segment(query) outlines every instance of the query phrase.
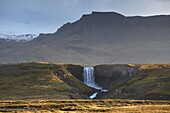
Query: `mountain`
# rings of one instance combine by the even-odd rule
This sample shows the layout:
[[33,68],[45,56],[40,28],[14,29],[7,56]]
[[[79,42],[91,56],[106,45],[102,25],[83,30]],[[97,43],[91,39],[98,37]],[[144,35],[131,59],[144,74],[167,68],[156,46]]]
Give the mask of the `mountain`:
[[[23,44],[24,43],[17,43],[7,48],[3,47],[0,51],[0,63],[13,63],[35,61],[59,62],[70,63],[76,63],[86,65],[102,64],[119,63],[170,63],[170,37],[170,15],[160,15],[144,17],[138,16],[127,17],[123,15],[113,12],[92,12],[92,14],[87,14],[82,16],[78,21],[71,23],[66,23],[54,33],[50,34],[41,34],[36,38]],[[5,44],[9,46],[11,44]]]
[[34,34],[25,34],[21,35],[7,34],[0,34],[0,39],[4,39],[8,41],[22,42],[26,42],[32,40],[38,36]]

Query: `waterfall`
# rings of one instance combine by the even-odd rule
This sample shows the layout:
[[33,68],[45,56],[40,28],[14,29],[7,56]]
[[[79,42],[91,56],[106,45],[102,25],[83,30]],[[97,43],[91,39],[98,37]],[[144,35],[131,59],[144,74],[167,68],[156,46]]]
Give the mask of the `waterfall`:
[[83,72],[84,82],[85,84],[91,87],[95,87],[95,77],[94,68],[92,67],[85,67]]
[[[83,73],[84,81],[85,84],[93,88],[98,89],[102,92],[107,92],[107,90],[103,89],[101,88],[103,87],[98,86],[95,82],[95,75],[94,68],[92,67],[84,67]],[[91,99],[96,97],[96,96],[98,92],[94,93],[94,94],[90,96]]]
[[84,83],[89,86],[93,88],[101,90],[102,92],[106,92],[108,90],[102,89],[102,87],[101,87],[95,83],[95,75],[94,68],[92,67],[84,67],[83,73]]

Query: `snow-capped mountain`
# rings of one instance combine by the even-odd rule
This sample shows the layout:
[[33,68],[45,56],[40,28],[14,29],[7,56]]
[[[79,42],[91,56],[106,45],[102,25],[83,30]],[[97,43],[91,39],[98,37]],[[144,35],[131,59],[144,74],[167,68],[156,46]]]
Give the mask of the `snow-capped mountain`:
[[8,41],[12,41],[21,42],[26,42],[32,40],[38,36],[39,35],[31,34],[24,34],[20,35],[10,34],[0,34],[0,39],[4,39]]

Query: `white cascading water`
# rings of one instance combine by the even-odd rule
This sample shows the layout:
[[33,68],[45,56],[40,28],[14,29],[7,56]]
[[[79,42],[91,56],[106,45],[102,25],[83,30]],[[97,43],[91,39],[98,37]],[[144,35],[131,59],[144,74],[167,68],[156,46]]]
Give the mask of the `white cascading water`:
[[[95,82],[95,75],[94,68],[92,67],[84,67],[83,73],[84,81],[85,84],[93,88],[101,90],[102,92],[106,92],[108,90],[102,89],[102,87],[99,87]],[[94,94],[90,96],[91,99],[96,97],[97,93],[98,92],[94,93]]]
[[92,67],[85,67],[83,72],[84,82],[85,84],[91,87],[94,87],[95,85],[95,79],[94,68]]

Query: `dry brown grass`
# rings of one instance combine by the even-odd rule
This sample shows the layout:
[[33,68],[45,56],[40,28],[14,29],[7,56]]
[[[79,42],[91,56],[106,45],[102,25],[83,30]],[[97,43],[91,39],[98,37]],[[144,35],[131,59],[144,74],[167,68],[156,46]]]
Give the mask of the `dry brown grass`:
[[118,112],[121,113],[119,112],[126,113],[133,113],[131,112],[136,113],[166,113],[170,112],[170,105],[138,105],[134,106],[128,106],[118,107],[114,110],[112,111],[114,112]]
[[141,64],[140,67],[140,69],[157,69],[166,68],[170,68],[170,64]]
[[18,113],[24,113],[22,112],[29,113],[50,113],[59,112],[63,113],[71,112],[75,113],[88,112],[101,112],[120,113],[162,113],[166,113],[170,112],[170,101],[155,101],[135,100],[110,100],[106,99],[108,100],[1,100],[0,103],[0,112],[4,112],[13,113],[13,112]]
[[[89,87],[82,82],[71,74],[63,65],[44,62],[33,62],[31,63],[12,64],[0,65],[0,100],[8,100],[15,99],[13,100],[30,99],[58,99],[83,98],[87,98],[95,91]],[[76,69],[74,70],[79,72],[79,68],[81,68],[81,66],[77,65],[77,67],[73,67]],[[70,64],[64,64],[68,66]]]

